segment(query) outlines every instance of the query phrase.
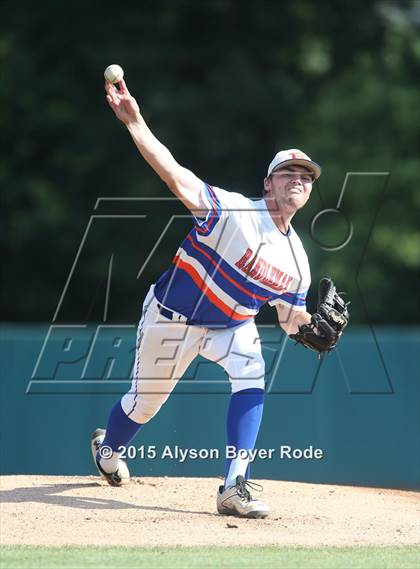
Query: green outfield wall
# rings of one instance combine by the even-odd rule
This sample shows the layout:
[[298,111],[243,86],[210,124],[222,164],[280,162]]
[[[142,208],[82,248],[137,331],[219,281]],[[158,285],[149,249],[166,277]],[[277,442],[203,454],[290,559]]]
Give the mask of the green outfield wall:
[[[260,327],[267,369],[264,419],[257,443],[260,455],[252,465],[252,477],[312,482],[416,488],[420,482],[419,361],[420,330],[400,328],[353,328],[346,333],[338,350],[319,361],[314,353],[292,344],[277,327]],[[135,326],[45,326],[32,327],[2,326],[1,342],[1,470],[3,474],[33,474],[80,475],[95,474],[89,447],[90,434],[97,426],[105,426],[109,408],[129,387],[135,337]],[[220,366],[198,358],[191,366],[162,410],[136,437],[129,451],[131,472],[137,476],[217,476],[223,474],[225,450],[225,416],[229,399],[229,382]]]

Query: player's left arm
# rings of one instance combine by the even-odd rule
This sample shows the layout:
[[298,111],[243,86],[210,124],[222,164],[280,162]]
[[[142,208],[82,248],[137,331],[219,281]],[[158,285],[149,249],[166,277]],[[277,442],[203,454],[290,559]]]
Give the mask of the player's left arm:
[[299,326],[310,324],[311,320],[311,314],[305,311],[301,311],[293,310],[289,307],[283,304],[277,304],[276,307],[278,319],[280,325],[287,335],[297,334],[299,330]]
[[305,311],[292,310],[280,304],[276,306],[280,324],[287,334],[298,343],[302,344],[307,348],[314,350],[320,354],[334,349],[343,332],[349,321],[349,313],[347,307],[349,303],[344,301],[342,297],[336,291],[333,281],[327,277],[320,280],[319,288],[317,312],[312,315]]

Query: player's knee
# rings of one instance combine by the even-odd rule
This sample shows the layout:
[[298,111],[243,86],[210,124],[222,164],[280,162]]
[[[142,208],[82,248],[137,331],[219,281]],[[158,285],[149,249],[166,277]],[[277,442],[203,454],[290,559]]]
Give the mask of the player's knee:
[[148,422],[157,414],[161,407],[161,405],[155,407],[145,406],[140,403],[136,405],[133,409],[132,413],[130,415],[130,419],[140,424],[144,424]]
[[264,377],[258,378],[247,378],[249,377],[235,380],[231,379],[231,389],[232,393],[236,393],[248,389],[260,389],[265,390],[265,384]]
[[225,368],[231,380],[236,380],[244,378],[255,379],[263,379],[265,372],[265,362],[260,352],[245,354],[247,356],[241,355],[230,358]]
[[140,406],[136,406],[130,415],[130,419],[139,424],[144,424],[148,422],[156,415],[160,408],[153,410],[154,411],[144,409]]
[[234,393],[251,388],[264,389],[265,365],[264,359],[260,353],[247,354],[248,358],[246,361],[243,357],[232,359],[226,371],[228,372],[233,394]]
[[140,424],[144,424],[150,421],[159,411],[164,402],[159,398],[154,398],[150,399],[146,396],[133,396],[129,393],[124,396],[122,400],[122,407],[132,421]]

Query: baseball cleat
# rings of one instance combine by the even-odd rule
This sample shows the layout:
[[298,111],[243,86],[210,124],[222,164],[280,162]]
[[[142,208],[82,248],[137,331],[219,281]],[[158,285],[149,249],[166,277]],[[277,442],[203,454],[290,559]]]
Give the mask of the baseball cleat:
[[264,518],[268,516],[269,512],[268,506],[261,501],[253,499],[247,487],[254,489],[263,489],[257,484],[251,483],[245,480],[243,476],[236,477],[236,484],[225,489],[220,485],[217,496],[217,509],[220,514],[226,515],[230,515],[248,518]]
[[91,449],[92,455],[96,468],[103,479],[107,481],[109,485],[118,487],[128,483],[130,479],[130,475],[126,461],[120,458],[118,460],[118,468],[116,472],[110,473],[105,472],[101,466],[99,460],[98,453],[105,437],[106,430],[97,428],[91,436]]

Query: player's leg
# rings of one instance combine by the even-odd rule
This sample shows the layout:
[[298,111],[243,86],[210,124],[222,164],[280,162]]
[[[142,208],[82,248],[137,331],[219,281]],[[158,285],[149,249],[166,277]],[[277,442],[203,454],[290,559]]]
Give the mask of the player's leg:
[[[129,473],[127,465],[125,461],[120,459],[120,455],[119,448],[126,447],[139,430],[142,425],[130,419],[123,409],[120,398],[111,409],[108,418],[106,429],[96,429],[91,438],[91,449],[95,459],[95,462],[99,471],[109,484],[119,486],[129,481]],[[142,315],[137,330],[136,349],[134,371],[138,365],[138,355],[144,328],[148,326],[150,316],[149,307],[153,297],[150,289],[143,305]]]
[[247,488],[249,475],[249,453],[254,449],[261,422],[264,402],[264,377],[265,367],[261,352],[259,335],[254,322],[249,323],[232,329],[211,331],[207,334],[202,355],[218,363],[224,368],[230,379],[232,391],[226,420],[227,446],[235,457],[226,459],[225,485],[219,489],[218,500],[218,509],[220,513],[242,515],[248,517],[264,517],[268,515],[269,508],[260,501],[253,500]]
[[226,433],[227,445],[230,449],[234,449],[235,457],[227,458],[226,463],[224,488],[234,485],[238,476],[241,476],[247,480],[250,476],[250,467],[249,458],[250,452],[254,449],[260,426],[263,412],[264,398],[264,390],[260,388],[251,388],[232,393],[229,404],[226,422]]
[[[105,438],[99,439],[97,446],[103,449],[98,453],[97,462],[98,468],[111,485],[110,477],[120,469],[124,472],[126,467],[120,458],[119,448],[126,447],[141,427],[151,419],[160,409],[191,362],[197,356],[200,343],[205,332],[203,329],[171,321],[161,315],[158,310],[156,300],[153,296],[148,295],[143,306],[143,314],[138,329],[135,361],[131,389],[114,405],[109,416]],[[106,455],[103,451],[105,447]]]

